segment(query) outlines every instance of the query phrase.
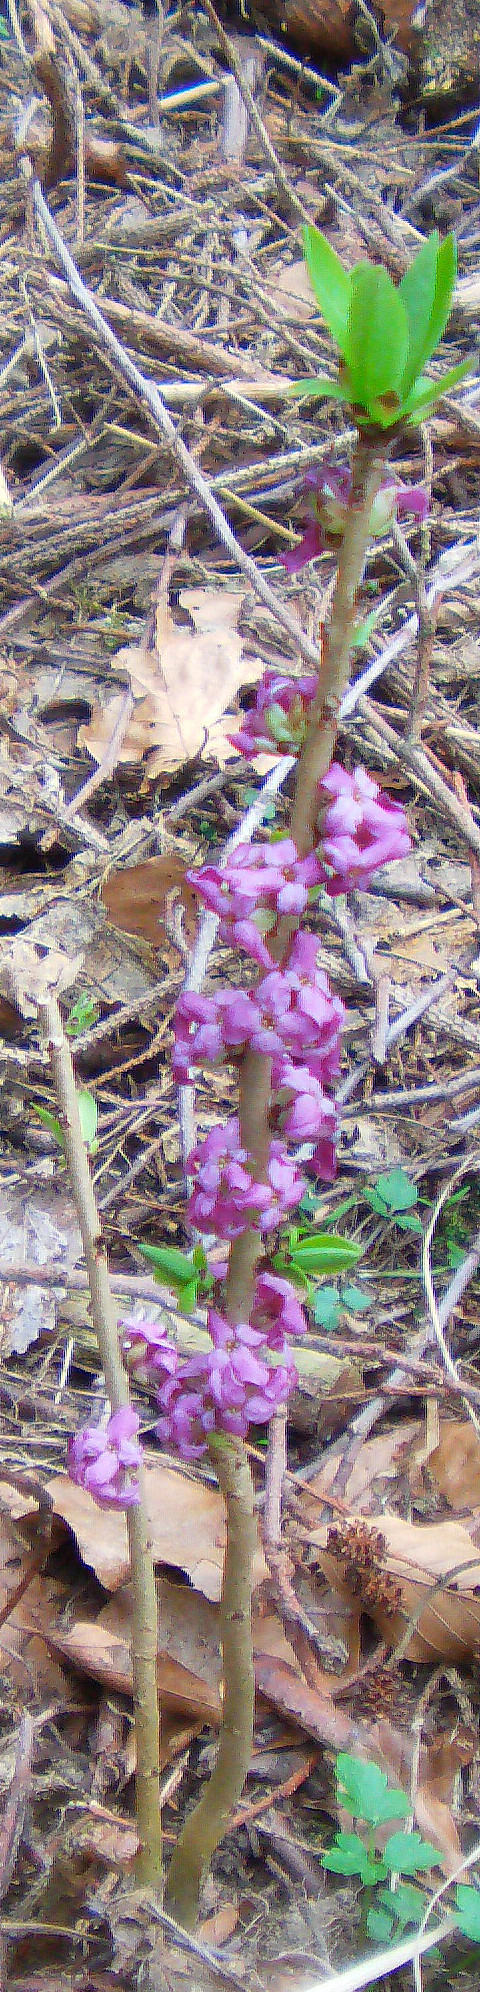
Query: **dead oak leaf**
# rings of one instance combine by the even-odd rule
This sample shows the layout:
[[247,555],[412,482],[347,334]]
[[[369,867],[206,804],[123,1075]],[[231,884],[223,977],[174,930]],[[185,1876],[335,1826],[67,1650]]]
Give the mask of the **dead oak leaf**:
[[125,710],[125,725],[121,727],[122,694],[115,696],[105,707],[95,706],[89,724],[80,728],[77,741],[100,764],[108,756],[117,727],[119,736],[116,748],[116,762],[138,762],[148,756],[148,778],[179,767],[196,756],[208,743],[217,724],[242,682],[254,682],[262,668],[259,658],[245,655],[244,640],[237,627],[243,596],[237,592],[183,589],[178,602],[190,618],[189,625],[176,623],[168,606],[157,611],[154,641],[126,647],[116,654],[115,666],[129,674],[134,711]]

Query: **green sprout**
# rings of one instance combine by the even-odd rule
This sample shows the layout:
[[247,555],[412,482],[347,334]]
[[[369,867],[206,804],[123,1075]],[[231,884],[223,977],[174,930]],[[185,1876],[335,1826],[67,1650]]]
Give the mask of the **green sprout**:
[[358,426],[375,425],[386,431],[404,421],[421,421],[439,398],[463,378],[471,365],[469,360],[447,370],[437,382],[423,372],[444,332],[451,309],[456,276],[456,244],[452,234],[441,241],[436,230],[425,241],[397,287],[386,270],[365,260],[348,272],[322,233],[312,224],[304,229],[304,248],[310,279],[320,309],[341,356],[337,381],[323,375],[298,382],[294,392],[349,402]]
[[[330,1847],[322,1856],[322,1866],[329,1872],[357,1879],[367,1892],[365,1899],[365,1926],[367,1934],[382,1947],[408,1928],[418,1928],[428,1907],[429,1898],[421,1884],[423,1875],[441,1864],[440,1850],[414,1830],[394,1830],[385,1838],[382,1829],[391,1822],[407,1818],[411,1811],[410,1800],[403,1791],[389,1784],[385,1773],[373,1762],[359,1760],[341,1751],[336,1760],[337,1802],[364,1830],[338,1831]],[[446,1902],[454,1916],[457,1930],[470,1941],[480,1943],[480,1893],[474,1886],[458,1885]],[[442,1956],[437,1950],[432,1956]]]

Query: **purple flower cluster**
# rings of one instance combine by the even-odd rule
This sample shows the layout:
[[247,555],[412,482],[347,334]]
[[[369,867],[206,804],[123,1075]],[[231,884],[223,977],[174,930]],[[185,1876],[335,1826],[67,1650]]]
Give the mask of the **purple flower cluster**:
[[[156,1430],[163,1443],[173,1445],[184,1458],[198,1458],[205,1452],[210,1435],[217,1430],[244,1438],[251,1423],[268,1423],[279,1403],[284,1403],[297,1383],[297,1371],[290,1354],[287,1336],[305,1333],[307,1323],[290,1283],[264,1273],[257,1279],[254,1305],[250,1322],[233,1325],[212,1307],[208,1313],[208,1327],[212,1348],[186,1359],[164,1338],[162,1348],[156,1343],[154,1362],[157,1400],[161,1413]],[[145,1340],[149,1331],[142,1322],[141,1329]],[[270,1350],[276,1360],[267,1359]]]
[[112,1415],[105,1426],[83,1428],[69,1440],[67,1461],[70,1477],[74,1482],[87,1490],[102,1508],[118,1507],[125,1508],[137,1503],[140,1497],[137,1476],[141,1461],[141,1453],[137,1438],[140,1420],[137,1413],[130,1407],[124,1407]]
[[[319,1142],[314,1159],[325,1180],[333,1180],[335,1172],[336,1108],[326,1090],[339,1070],[340,1035],[344,1019],[343,1005],[333,994],[326,975],[316,967],[317,944],[312,933],[296,933],[286,969],[271,969],[252,992],[228,988],[209,997],[186,992],[178,1001],[175,1024],[174,1071],[183,1082],[193,1067],[245,1054],[247,1047],[272,1059],[272,1109],[281,1133],[287,1140]],[[280,1220],[279,1202],[293,1203],[302,1192],[300,1175],[292,1178],[291,1164],[283,1158],[279,1142],[272,1144],[269,1175],[270,1189],[275,1188],[274,1205],[266,1185],[254,1184],[245,1166],[249,1159],[232,1148],[237,1123],[229,1123],[229,1132],[214,1130],[194,1156],[192,1164],[200,1170],[189,1213],[200,1229],[215,1230],[223,1237],[239,1235],[246,1221],[265,1231]]]
[[298,919],[306,908],[310,886],[320,883],[322,872],[314,853],[300,860],[294,841],[287,837],[272,844],[237,845],[225,867],[211,865],[186,872],[186,879],[204,906],[220,917],[220,937],[231,945],[245,949],[262,967],[271,968],[271,958],[262,935],[273,927],[278,917],[284,915]]
[[293,942],[286,969],[271,968],[254,989],[246,992],[230,986],[210,996],[186,992],[179,999],[175,1016],[174,1074],[181,1081],[187,1080],[192,1067],[220,1062],[244,1054],[247,1048],[276,1059],[297,1056],[306,1059],[319,1080],[326,1084],[338,1072],[340,1034],[344,1020],[344,1007],[332,991],[326,974],[317,968],[317,942],[312,934],[298,932]]
[[337,763],[332,763],[322,782],[320,790],[319,835],[318,855],[324,862],[324,882],[331,897],[356,887],[367,887],[375,871],[385,863],[409,854],[411,842],[403,807],[381,792],[377,783],[359,766],[350,775]]
[[[322,884],[332,897],[358,886],[367,886],[377,867],[409,853],[411,843],[404,808],[385,795],[362,767],[356,767],[351,775],[334,761],[319,786],[318,848],[301,860],[293,839],[282,839],[271,844],[238,845],[224,867],[210,865],[187,873],[188,881],[203,904],[220,916],[220,937],[248,953],[268,971],[273,965],[266,938],[280,916],[299,918],[308,901],[309,889]],[[226,1021],[219,1025],[219,1043],[224,1029],[232,1028],[231,1049],[237,1049],[231,1008],[225,1003]],[[192,1008],[191,1020],[206,1024],[209,1020],[198,1011],[197,1018]],[[222,1004],[217,998],[217,1022]]]
[[243,715],[240,728],[229,736],[231,744],[250,758],[263,751],[275,751],[297,752],[303,743],[310,709],[315,697],[318,682],[315,675],[305,675],[294,679],[268,668],[257,686],[255,702]]
[[[331,539],[342,535],[351,492],[351,471],[348,465],[326,461],[321,471],[307,474],[303,488],[313,493],[313,516],[302,539],[297,546],[279,557],[288,573],[295,573],[322,552]],[[373,503],[370,521],[371,537],[383,537],[394,519],[409,513],[420,524],[428,516],[429,502],[427,493],[421,485],[404,486],[396,477],[386,475]]]
[[304,1190],[303,1179],[293,1160],[288,1155],[283,1142],[275,1137],[271,1141],[266,1182],[257,1181],[251,1173],[248,1153],[240,1146],[240,1131],[238,1117],[232,1117],[223,1127],[215,1126],[189,1156],[189,1167],[194,1177],[194,1186],[189,1205],[190,1222],[201,1232],[214,1232],[217,1237],[232,1240],[249,1228],[266,1234],[281,1225],[291,1209],[299,1202]]

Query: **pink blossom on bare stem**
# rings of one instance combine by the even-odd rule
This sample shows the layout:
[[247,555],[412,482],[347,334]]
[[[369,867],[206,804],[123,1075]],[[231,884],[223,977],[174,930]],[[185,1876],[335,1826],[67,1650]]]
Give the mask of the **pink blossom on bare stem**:
[[307,1320],[294,1288],[288,1280],[265,1270],[257,1275],[251,1319],[251,1324],[261,1335],[262,1339],[269,1348],[276,1349],[283,1347],[284,1338],[303,1336],[308,1332]]
[[260,752],[298,752],[303,742],[310,709],[316,694],[318,681],[315,673],[294,678],[267,668],[257,687],[254,702],[242,715],[240,726],[229,737],[231,744],[250,759]]
[[143,1382],[148,1382],[157,1365],[175,1372],[178,1362],[178,1354],[175,1346],[169,1338],[165,1325],[157,1322],[150,1322],[137,1317],[127,1317],[122,1325],[122,1351],[127,1361],[129,1371],[133,1371],[137,1379]]
[[266,1182],[256,1181],[251,1172],[248,1154],[240,1145],[239,1121],[236,1117],[229,1120],[224,1127],[214,1127],[189,1157],[189,1167],[194,1177],[194,1187],[189,1204],[189,1220],[201,1232],[215,1232],[218,1238],[234,1239],[250,1228],[263,1232],[269,1232],[283,1222],[286,1215],[301,1199],[304,1189],[304,1181],[294,1161],[289,1157],[282,1141],[272,1138]]
[[314,935],[298,933],[294,938],[286,968],[271,969],[253,991],[244,992],[236,988],[227,988],[208,995],[186,992],[180,996],[175,1015],[174,1074],[181,1082],[186,1080],[192,1067],[221,1062],[244,1054],[247,1047],[271,1058],[287,1053],[308,1060],[317,1076],[327,1084],[339,1069],[340,1034],[344,1019],[343,1005],[333,992],[325,973],[317,968],[317,944]]
[[233,947],[240,946],[268,970],[271,960],[263,935],[284,914],[299,918],[307,905],[309,889],[320,881],[321,870],[313,851],[300,860],[294,841],[289,837],[270,844],[238,845],[224,867],[211,865],[186,872],[187,880],[204,906],[220,917],[220,936]]
[[[330,542],[343,535],[352,482],[350,466],[336,463],[327,460],[321,471],[309,473],[305,479],[304,489],[313,493],[313,517],[307,526],[304,536],[297,546],[279,556],[287,572],[294,573],[320,554]],[[420,485],[405,486],[399,479],[387,473],[373,502],[370,523],[371,538],[381,537],[387,532],[392,520],[410,514],[416,522],[423,523],[429,512],[429,499],[425,488]]]
[[67,1461],[70,1478],[77,1484],[86,1489],[102,1508],[117,1507],[124,1508],[138,1503],[140,1497],[137,1476],[142,1459],[137,1437],[140,1421],[137,1412],[128,1406],[116,1411],[105,1426],[83,1428],[69,1440]]
[[331,897],[356,887],[366,887],[375,871],[384,864],[408,854],[411,848],[411,840],[403,807],[381,791],[374,779],[361,767],[356,767],[350,775],[339,763],[332,763],[319,788],[319,832],[318,857],[323,863],[323,881]]
[[287,1139],[301,1142],[321,1138],[330,1140],[333,1160],[338,1124],[335,1104],[324,1091],[321,1082],[308,1066],[301,1066],[285,1059],[274,1062],[272,1080],[275,1096],[279,1106],[279,1121],[282,1131]]
[[244,1438],[251,1423],[268,1423],[279,1403],[284,1403],[298,1381],[297,1372],[286,1343],[278,1338],[275,1345],[284,1357],[284,1362],[272,1364],[265,1359],[266,1340],[248,1323],[233,1325],[212,1307],[207,1318],[212,1348],[184,1360],[176,1376],[168,1375],[156,1391],[161,1413],[156,1430],[162,1442],[174,1446],[184,1458],[197,1458],[205,1452],[210,1434],[217,1430]]

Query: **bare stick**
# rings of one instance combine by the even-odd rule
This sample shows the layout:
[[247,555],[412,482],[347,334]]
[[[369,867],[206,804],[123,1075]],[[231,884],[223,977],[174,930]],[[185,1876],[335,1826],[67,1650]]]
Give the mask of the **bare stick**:
[[[159,1735],[157,1678],[157,1606],[154,1570],[142,1475],[139,1471],[141,1501],[126,1511],[132,1581],[132,1662],[137,1760],[136,1783],[136,1815],[141,1844],[135,1871],[140,1882],[158,1889],[161,1879],[161,1823],[159,1799]],[[114,1412],[129,1405],[129,1388],[119,1349],[116,1316],[110,1284],[106,1254],[81,1126],[73,1064],[56,995],[51,994],[39,1003],[40,1023],[48,1041],[50,1063],[61,1119],[66,1156],[83,1243],[93,1318],[108,1396]]]
[[210,1452],[227,1506],[227,1538],[222,1595],[221,1618],[225,1692],[222,1723],[215,1768],[196,1808],[189,1814],[174,1853],[168,1875],[166,1899],[170,1911],[186,1929],[193,1927],[197,1919],[199,1893],[203,1876],[228,1823],[230,1813],[241,1795],[250,1763],[252,1740],[254,1695],[254,1677],[251,1629],[252,1569],[257,1537],[251,1475],[244,1443],[218,1434],[210,1440]]

